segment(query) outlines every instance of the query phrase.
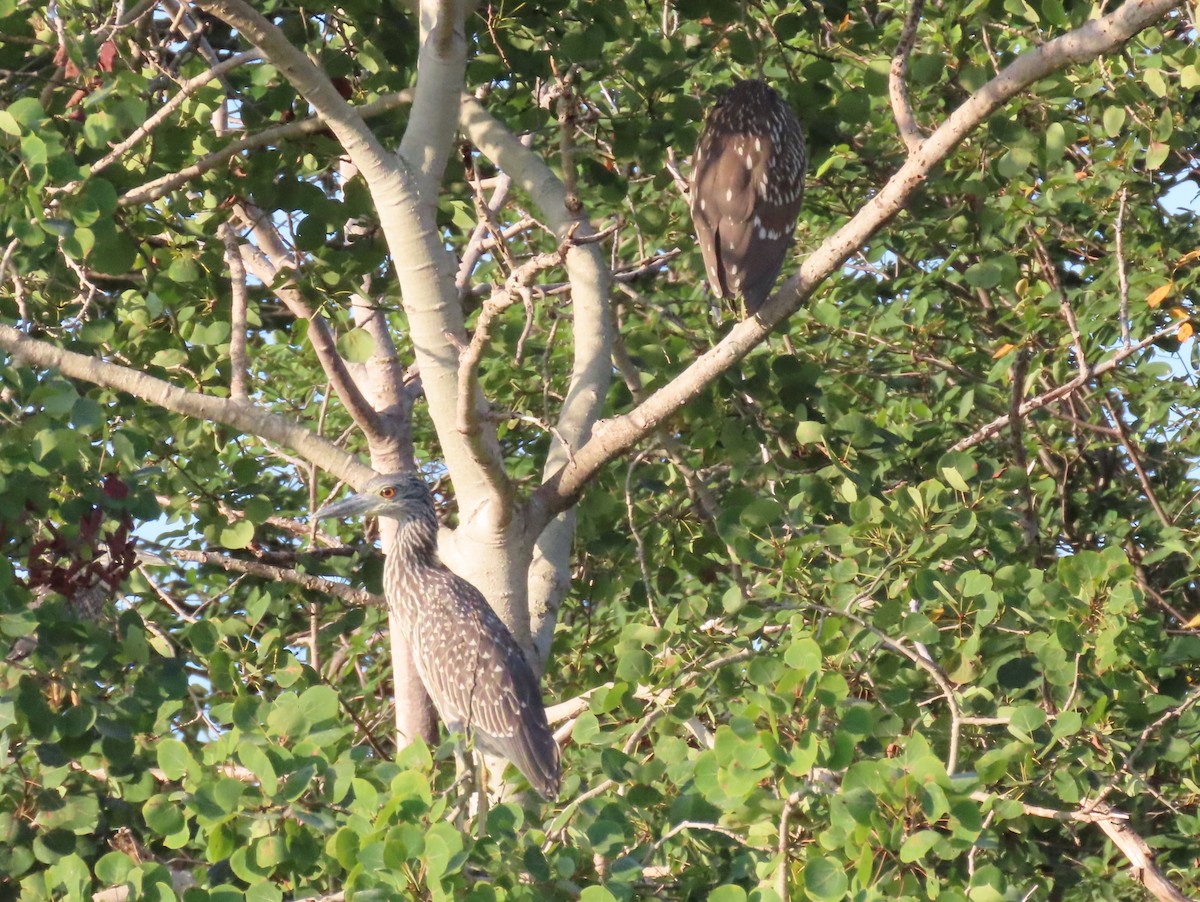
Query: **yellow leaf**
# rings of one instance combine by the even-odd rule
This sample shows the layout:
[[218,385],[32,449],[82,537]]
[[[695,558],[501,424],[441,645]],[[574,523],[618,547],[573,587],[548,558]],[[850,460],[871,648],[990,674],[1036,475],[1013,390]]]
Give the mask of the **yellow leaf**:
[[1194,328],[1190,322],[1183,322],[1180,326],[1177,333],[1178,340],[1183,343],[1194,335]]
[[1157,288],[1148,295],[1147,299],[1147,303],[1150,308],[1157,308],[1169,296],[1173,289],[1173,282],[1170,282]]
[[1177,262],[1176,266],[1183,266],[1200,260],[1200,248],[1189,252],[1181,257]]
[[1193,629],[1200,628],[1200,614],[1198,614],[1184,624],[1184,629]]
[[1169,309],[1169,314],[1176,319],[1180,320],[1184,320],[1188,319],[1188,312],[1179,307],[1173,307]]
[[1012,343],[1005,343],[992,354],[992,359],[999,359],[1008,354],[1018,346]]

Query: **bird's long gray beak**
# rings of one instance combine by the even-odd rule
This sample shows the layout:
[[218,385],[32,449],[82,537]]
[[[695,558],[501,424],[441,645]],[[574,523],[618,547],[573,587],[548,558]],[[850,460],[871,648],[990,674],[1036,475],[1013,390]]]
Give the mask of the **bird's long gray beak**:
[[376,499],[370,495],[356,494],[342,500],[325,505],[319,509],[312,515],[314,520],[318,520],[330,518],[344,518],[368,513],[374,506]]

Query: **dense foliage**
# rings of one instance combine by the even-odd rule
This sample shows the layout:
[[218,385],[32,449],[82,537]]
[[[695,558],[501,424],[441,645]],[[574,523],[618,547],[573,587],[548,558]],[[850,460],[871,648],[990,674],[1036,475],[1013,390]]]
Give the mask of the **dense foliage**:
[[[302,520],[336,483],[278,440],[166,408],[142,392],[0,356],[0,900],[83,897],[124,885],[136,899],[292,899],[344,892],[348,898],[613,899],[1104,899],[1144,897],[1125,854],[1101,828],[1112,805],[1183,893],[1200,894],[1200,734],[1197,473],[1194,202],[1200,63],[1189,14],[1181,8],[1116,52],[1048,76],[973,131],[898,214],[766,342],[590,485],[578,507],[572,579],[543,683],[548,705],[576,700],[561,800],[496,803],[479,830],[455,781],[451,742],[395,748],[385,612],[296,583],[306,573],[381,592],[382,557],[347,524],[339,541]],[[407,323],[370,197],[330,135],[271,62],[247,60],[190,92],[163,123],[135,132],[192,78],[248,46],[218,19],[172,3],[113,8],[63,0],[50,7],[0,0],[1,321],[38,340],[217,398],[230,397],[233,299],[227,253],[233,202],[252,205],[287,241],[298,293],[331,323],[344,359],[368,366],[374,345],[350,313],[355,296],[382,305],[406,361]],[[571,184],[618,275],[610,299],[620,335],[605,416],[627,412],[722,336],[734,315],[711,307],[680,186],[706,105],[732,77],[764,73],[805,122],[813,168],[797,238],[799,261],[876,194],[907,157],[887,91],[907,4],[604,3],[486,5],[468,19],[467,87],[560,172],[567,143]],[[480,371],[507,468],[523,492],[537,483],[572,371],[572,308],[562,269],[546,269],[531,299],[500,317]],[[907,73],[912,112],[925,134],[1017,56],[1097,15],[1090,2],[949,0],[921,18]],[[284,276],[247,280],[248,401],[363,454],[365,445],[316,362],[309,323],[279,302]],[[411,88],[419,49],[411,12],[355,2],[335,7],[272,5],[270,16],[356,106]],[[483,255],[463,300],[469,319],[516,262],[556,246],[519,190],[494,217],[513,229],[504,251]],[[436,214],[444,243],[461,253],[480,219],[474,186],[497,171],[465,143],[451,155]],[[425,405],[412,408],[413,443],[453,526],[460,513]],[[367,120],[386,147],[397,146],[410,110],[399,102]]]

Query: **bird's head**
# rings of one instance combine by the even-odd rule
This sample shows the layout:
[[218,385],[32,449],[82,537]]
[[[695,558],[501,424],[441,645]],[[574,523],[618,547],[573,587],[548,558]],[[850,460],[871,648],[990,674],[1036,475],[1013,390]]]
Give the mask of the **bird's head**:
[[404,472],[377,476],[368,482],[361,492],[344,499],[324,506],[315,512],[314,519],[340,518],[356,516],[374,516],[391,518],[402,522],[414,519],[426,519],[433,515],[433,500],[432,495],[424,480],[416,473]]

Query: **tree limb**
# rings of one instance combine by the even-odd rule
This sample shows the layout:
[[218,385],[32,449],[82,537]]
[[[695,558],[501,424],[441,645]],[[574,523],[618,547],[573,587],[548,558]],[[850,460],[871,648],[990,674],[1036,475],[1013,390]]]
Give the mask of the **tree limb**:
[[[153,202],[198,177],[224,164],[241,153],[306,135],[324,131],[328,127],[320,115],[287,123],[246,136],[202,157],[178,171],[143,184],[126,192],[118,200],[119,206],[137,206]],[[359,114],[365,118],[378,116],[411,102],[411,91],[406,90],[384,96],[356,108]]]
[[20,362],[59,371],[69,377],[121,391],[182,415],[229,425],[247,434],[259,436],[294,449],[300,455],[354,486],[364,485],[375,473],[355,457],[293,421],[242,402],[191,392],[140,371],[60,348],[25,335],[13,327],[0,324],[0,346]]
[[[1033,805],[1020,800],[1023,813],[1028,816],[1051,819],[1059,821],[1094,824],[1107,836],[1130,863],[1130,876],[1145,887],[1155,898],[1167,902],[1192,902],[1172,884],[1154,862],[1154,855],[1144,838],[1128,825],[1128,816],[1105,805],[1087,806],[1067,811]],[[1003,798],[978,790],[970,795],[973,800],[986,803]]]
[[914,118],[907,90],[907,80],[909,56],[915,44],[917,29],[922,15],[925,0],[913,0],[904,22],[898,44],[890,65],[888,91],[894,117],[899,134],[909,152],[914,153],[921,144],[922,136]]
[[[587,440],[600,413],[611,379],[611,319],[608,306],[611,272],[597,244],[578,242],[567,254],[566,267],[572,293],[574,355],[571,380],[555,426],[562,440],[552,443],[543,471],[544,478],[570,463],[578,444]],[[594,235],[594,230],[552,170],[508,129],[492,117],[474,97],[462,96],[461,120],[463,129],[477,148],[513,179],[514,184],[529,194],[549,228],[562,240],[573,234],[582,242]],[[539,670],[547,659],[559,607],[569,587],[569,558],[574,535],[573,513],[566,513],[547,529],[554,517],[522,511],[522,524],[529,539],[537,539],[527,581],[530,627]],[[565,505],[554,514],[564,513],[570,505]]]
[[324,594],[334,596],[354,605],[373,606],[382,606],[386,603],[383,597],[346,584],[255,561],[248,561],[213,552],[171,548],[160,551],[162,556],[188,562],[214,565],[226,571],[242,573],[268,580],[288,582]]
[[[371,444],[386,441],[387,435],[376,411],[367,401],[337,349],[333,331],[327,319],[312,308],[303,297],[299,288],[291,276],[294,264],[276,229],[264,212],[246,202],[236,202],[233,208],[241,222],[252,231],[258,254],[246,247],[243,257],[248,267],[260,281],[273,287],[273,292],[296,319],[309,322],[307,336],[320,364],[342,404]],[[287,280],[279,285],[282,276]]]
[[[1175,322],[1134,344],[1117,350],[1112,357],[1091,368],[1089,372],[1078,375],[1070,380],[1020,404],[1018,415],[1024,416],[1074,392],[1093,379],[1116,368],[1122,361],[1161,339],[1178,331],[1179,323]],[[1000,416],[953,445],[951,451],[965,450],[990,438],[1009,425],[1011,413]]]

